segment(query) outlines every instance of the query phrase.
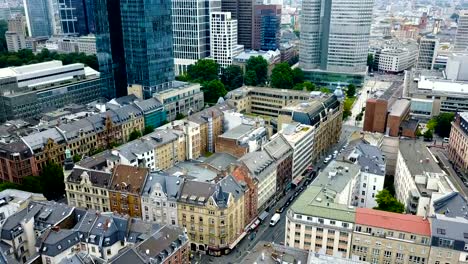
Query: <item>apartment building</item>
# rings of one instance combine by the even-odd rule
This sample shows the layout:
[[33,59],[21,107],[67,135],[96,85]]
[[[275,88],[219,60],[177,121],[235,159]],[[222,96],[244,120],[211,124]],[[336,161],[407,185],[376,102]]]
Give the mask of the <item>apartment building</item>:
[[275,161],[266,151],[262,150],[263,151],[252,152],[245,155],[238,160],[248,169],[250,175],[254,180],[254,181],[258,182],[256,190],[257,190],[257,211],[262,211],[268,207],[276,196],[279,195],[276,183],[277,177],[277,165]]
[[284,124],[282,130],[278,134],[282,135],[286,140],[293,150],[292,173],[292,179],[302,176],[313,162],[314,144],[315,132],[315,128],[311,126],[300,124]]
[[456,191],[456,189],[439,166],[434,157],[423,143],[419,141],[409,140],[400,140],[394,179],[394,183],[396,192],[396,197],[400,202],[404,203],[408,213],[415,214],[419,216],[427,216],[429,212],[432,201],[446,194]]
[[309,186],[297,199],[286,213],[286,220],[285,245],[301,249],[311,250],[315,252],[322,252],[328,255],[339,256],[346,258],[350,258],[352,233],[354,229],[355,211],[357,210],[345,204],[341,204],[334,202],[332,197],[327,192],[327,188],[320,186]]
[[269,142],[268,142],[263,146],[263,150],[268,153],[268,155],[274,159],[277,165],[277,169],[276,188],[277,192],[286,192],[286,187],[290,184],[293,179],[293,149],[286,139],[282,134],[278,133],[271,137]]
[[231,12],[210,12],[210,53],[212,58],[219,64],[220,68],[225,68],[233,63],[233,58],[243,51],[244,46],[238,44],[238,20],[231,18]]
[[178,225],[177,199],[179,195],[181,186],[183,186],[184,180],[185,179],[174,176],[170,176],[163,173],[155,172],[151,172],[143,187],[141,196],[142,214],[142,219],[146,221],[151,221],[163,225],[170,225],[174,226]]
[[141,168],[125,165],[117,165],[114,169],[111,184],[109,190],[108,190],[110,202],[110,208],[112,212],[117,212],[124,215],[128,215],[132,217],[142,217],[141,200],[141,191],[149,174],[149,170],[145,168]]
[[258,213],[258,182],[254,178],[250,176],[250,170],[245,166],[237,166],[230,174],[240,183],[244,185],[244,207],[245,211],[244,215],[246,224],[250,223],[257,219]]
[[68,205],[77,207],[97,210],[103,212],[110,212],[110,202],[108,190],[111,186],[112,174],[108,172],[81,168],[77,165],[69,174],[65,176],[65,190]]
[[449,146],[448,151],[450,160],[455,163],[457,167],[461,169],[461,171],[468,172],[468,112],[459,112],[456,116],[451,128],[449,140]]
[[13,189],[6,189],[0,192],[0,228],[5,223],[6,219],[13,215],[17,212],[27,207],[30,201],[46,201],[46,198],[42,194],[34,193],[27,192]]
[[259,150],[267,141],[268,134],[266,129],[264,126],[257,124],[253,125],[247,124],[241,124],[218,136],[215,147],[216,152],[221,152],[228,153],[234,156],[239,158],[245,155],[245,154]]
[[[173,132],[178,135],[182,133],[183,137],[179,137],[178,141],[182,144],[185,144],[185,146],[180,148],[180,152],[185,152],[185,157],[179,157],[180,160],[191,160],[199,158],[201,155],[201,146],[200,148],[201,140],[201,128],[200,124],[191,121],[185,120],[176,120],[158,128],[158,130],[170,129],[175,131]],[[179,156],[183,154],[183,153],[179,153]],[[182,150],[185,149],[185,151]]]
[[200,251],[208,254],[217,256],[227,254],[231,251],[242,237],[246,235],[244,231],[245,224],[244,219],[244,190],[232,176],[228,176],[217,183],[212,183],[196,181],[185,181],[182,186],[178,200],[178,226],[186,228],[190,243],[190,249],[193,251]]
[[22,141],[18,141],[7,144],[0,144],[0,179],[4,182],[12,182],[17,184],[21,183],[23,178],[30,175],[36,176],[39,174],[38,170],[32,150]]
[[353,233],[352,244],[352,256],[358,256],[360,260],[372,263],[382,263],[386,264],[397,263],[428,263],[430,251],[431,239],[431,227],[428,219],[418,216],[380,211],[366,208],[356,208],[356,214],[355,225]]

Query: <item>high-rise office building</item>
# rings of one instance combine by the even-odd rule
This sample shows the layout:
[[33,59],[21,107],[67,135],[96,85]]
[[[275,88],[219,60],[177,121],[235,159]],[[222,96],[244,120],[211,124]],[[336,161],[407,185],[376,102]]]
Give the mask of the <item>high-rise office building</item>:
[[230,12],[233,19],[237,20],[238,26],[238,44],[243,45],[247,49],[251,49],[252,42],[253,12],[253,8],[254,4],[253,0],[221,0],[221,6],[222,4],[221,12]]
[[52,35],[52,27],[50,14],[49,1],[47,0],[23,0],[25,10],[27,26],[28,28],[29,36],[36,37],[41,37],[45,36],[47,37]]
[[196,63],[196,61],[210,56],[210,39],[209,35],[210,31],[210,12],[221,12],[221,0],[172,0],[172,13],[174,48],[174,54],[175,74],[178,75],[185,73],[189,65]]
[[210,19],[210,25],[211,57],[219,64],[222,69],[232,64],[233,58],[239,54],[243,50],[243,46],[237,44],[237,21],[231,17],[231,13],[227,12],[212,12]]
[[59,34],[68,35],[85,35],[89,34],[86,12],[85,2],[82,0],[50,0],[56,4],[53,5],[57,12],[59,21],[57,24],[60,30],[56,30]]
[[456,35],[454,43],[454,51],[463,51],[467,50],[468,46],[468,10],[461,10],[459,14],[457,29]]
[[416,68],[421,69],[425,69],[432,70],[434,65],[435,60],[437,55],[439,40],[432,35],[430,35],[420,38],[419,49],[418,61],[416,67]]
[[305,0],[302,4],[301,31],[300,60],[300,67],[305,71],[306,77],[311,81],[325,85],[329,85],[339,81],[346,83],[352,83],[357,85],[361,85],[366,71],[366,66],[371,23],[374,0]]
[[257,50],[275,50],[279,48],[280,40],[281,9],[282,9],[281,5],[265,5],[255,5],[254,7],[253,26],[252,49]]
[[153,93],[170,88],[174,79],[174,66],[173,43],[172,25],[171,16],[171,0],[163,0],[156,2],[149,0],[121,0],[121,12],[123,39],[128,84],[138,84],[143,86],[144,93],[145,97],[151,97]]

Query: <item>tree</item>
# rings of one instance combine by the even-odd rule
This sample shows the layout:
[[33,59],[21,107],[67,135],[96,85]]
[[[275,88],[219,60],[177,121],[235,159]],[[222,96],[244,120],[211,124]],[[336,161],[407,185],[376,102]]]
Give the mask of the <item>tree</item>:
[[433,137],[433,133],[432,130],[428,129],[424,132],[423,136],[424,138],[424,139],[428,141],[432,141]]
[[356,92],[356,88],[353,84],[349,84],[346,91],[346,95],[349,97],[354,97]]
[[369,53],[367,57],[367,66],[370,68],[368,69],[373,69],[374,65],[374,55],[370,53]]
[[251,85],[261,85],[265,84],[268,78],[268,62],[261,56],[255,56],[249,58],[246,63],[246,72],[252,70],[255,72],[256,76],[256,83]]
[[191,65],[188,66],[187,73],[188,79],[191,81],[201,83],[219,79],[218,78],[219,66],[216,62],[216,61],[209,59],[200,59],[202,60],[198,60],[195,64]]
[[377,207],[374,207],[374,209],[379,210],[398,213],[403,213],[405,210],[405,206],[394,197],[391,194],[387,189],[382,189],[384,190],[379,191],[376,196],[376,201],[378,205]]
[[43,191],[43,195],[49,200],[56,200],[62,198],[65,193],[64,176],[62,166],[56,163],[52,162],[48,162],[43,168],[40,175],[41,187]]
[[294,86],[293,77],[293,71],[292,71],[290,66],[286,63],[281,63],[276,65],[272,71],[271,77],[271,81],[270,83],[271,87],[286,89],[290,89]]
[[73,157],[73,162],[76,163],[80,161],[81,161],[82,156],[78,154],[75,154]]
[[330,94],[331,93],[330,89],[326,87],[322,87],[321,89],[320,87],[320,92],[327,94]]
[[142,135],[141,131],[135,129],[135,130],[132,131],[129,136],[129,140],[127,141],[132,141],[141,137]]
[[299,68],[295,68],[292,70],[293,80],[294,85],[301,83],[303,83],[305,79],[304,72]]
[[21,190],[22,190],[35,193],[43,193],[43,189],[41,183],[41,177],[33,176],[27,176],[22,179]]
[[451,129],[451,124],[455,117],[454,113],[440,113],[436,118],[436,123],[434,131],[436,133],[441,137],[449,137]]
[[186,116],[185,115],[181,113],[177,113],[175,119],[178,120],[184,119]]
[[0,191],[2,191],[8,189],[14,189],[21,190],[21,186],[17,184],[10,182],[4,182],[0,183]]
[[217,103],[217,102],[220,97],[224,97],[227,93],[227,92],[222,82],[218,80],[213,80],[209,82],[205,82],[202,87],[202,89],[204,93],[204,98],[205,102],[214,104]]
[[256,86],[258,82],[257,79],[256,72],[253,70],[248,70],[245,75],[245,79],[244,81],[246,85],[255,86]]
[[243,84],[243,74],[242,69],[240,66],[236,65],[231,65],[222,70],[224,71],[223,72],[221,76],[221,80],[225,86],[227,90],[232,90],[241,87]]
[[293,87],[293,90],[303,90],[310,91],[314,91],[318,88],[314,84],[309,81],[305,81],[305,82],[297,84]]
[[144,130],[143,135],[146,135],[152,133],[154,131],[154,127],[151,125],[149,125],[145,127]]

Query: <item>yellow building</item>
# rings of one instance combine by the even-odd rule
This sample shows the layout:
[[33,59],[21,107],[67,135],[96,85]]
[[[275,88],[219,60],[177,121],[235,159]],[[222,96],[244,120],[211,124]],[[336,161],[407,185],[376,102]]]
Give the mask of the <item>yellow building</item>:
[[227,176],[216,184],[196,181],[185,181],[181,189],[180,195],[177,202],[178,218],[178,223],[180,227],[186,228],[190,241],[190,246],[192,251],[201,251],[211,255],[221,255],[228,254],[235,246],[246,234],[244,231],[245,224],[244,209],[244,190],[232,176]]

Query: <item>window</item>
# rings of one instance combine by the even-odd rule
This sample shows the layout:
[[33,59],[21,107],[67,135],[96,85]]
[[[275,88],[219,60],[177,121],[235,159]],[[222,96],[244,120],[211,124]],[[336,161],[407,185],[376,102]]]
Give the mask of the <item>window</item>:
[[393,237],[394,233],[391,231],[390,230],[387,234],[387,236],[392,237]]
[[399,233],[399,239],[405,239],[405,234],[403,233]]
[[442,247],[449,248],[453,248],[453,240],[446,239],[440,238],[439,239],[439,246]]
[[446,234],[446,230],[445,229],[437,228],[437,234],[445,235]]
[[390,258],[392,256],[392,252],[390,251],[384,251],[384,257],[386,258]]
[[447,252],[447,258],[452,258],[453,254],[452,252]]
[[365,195],[365,191],[362,191],[362,195]]
[[380,250],[379,249],[375,249],[375,247],[372,251],[372,255],[377,256],[380,254]]
[[107,249],[107,255],[111,255],[112,253],[111,249],[109,249],[111,248]]
[[337,223],[333,220],[330,220],[330,225],[335,225]]
[[416,240],[416,236],[415,235],[411,235],[410,238],[412,240]]
[[467,251],[468,251],[468,242],[466,245],[465,243],[464,250]]
[[402,253],[396,253],[396,259],[399,260],[403,260],[404,258],[404,254]]
[[347,223],[342,223],[342,227],[347,228],[348,228],[349,224]]
[[361,226],[356,226],[355,229],[355,231],[360,232],[361,232]]
[[318,221],[320,224],[324,224],[324,219],[319,218]]

